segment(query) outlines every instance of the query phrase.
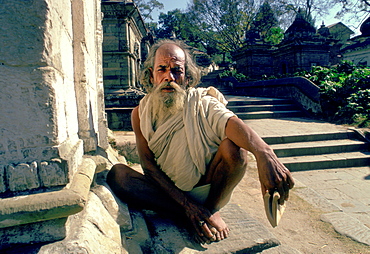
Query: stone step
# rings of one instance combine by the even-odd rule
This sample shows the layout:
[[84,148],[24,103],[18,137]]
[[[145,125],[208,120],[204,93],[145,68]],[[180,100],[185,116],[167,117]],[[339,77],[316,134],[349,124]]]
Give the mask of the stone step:
[[265,110],[272,111],[280,111],[291,110],[295,109],[294,105],[292,104],[274,104],[264,105],[260,105],[256,104],[258,105],[249,105],[233,106],[229,106],[227,107],[235,113],[243,112],[262,111],[267,111]]
[[315,170],[319,169],[336,168],[357,167],[366,166],[370,165],[370,152],[366,151],[362,152],[355,152],[337,153],[318,155],[299,156],[293,157],[285,157],[281,158],[281,161],[289,170],[294,171]]
[[278,144],[282,144],[298,142],[303,142],[318,141],[329,140],[350,139],[356,139],[357,137],[354,131],[338,131],[337,132],[317,133],[304,134],[284,136],[265,136],[263,137],[264,141],[270,145]]
[[226,99],[229,101],[228,106],[233,106],[252,105],[269,105],[274,104],[272,105],[281,104],[292,104],[292,101],[288,99],[273,98],[259,97],[253,97],[235,96],[226,96]]
[[302,142],[288,143],[271,145],[275,152],[278,157],[302,156],[303,155],[319,155],[333,153],[363,151],[367,150],[368,144],[365,142],[357,140],[345,139],[340,140],[328,140],[320,141]]
[[236,114],[239,118],[243,120],[250,119],[254,119],[273,118],[285,118],[301,116],[302,114],[302,112],[298,110],[288,110],[286,111],[266,111],[250,112],[236,113]]

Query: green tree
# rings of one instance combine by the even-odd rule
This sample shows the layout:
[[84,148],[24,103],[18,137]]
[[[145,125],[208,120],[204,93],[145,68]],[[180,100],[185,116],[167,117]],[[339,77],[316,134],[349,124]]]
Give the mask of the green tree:
[[204,46],[207,48],[212,47],[216,47],[218,51],[226,53],[234,51],[240,48],[243,44],[245,31],[252,19],[252,13],[255,13],[255,6],[251,2],[240,0],[192,0],[187,11],[191,24],[203,32],[201,35],[204,42]]
[[278,21],[269,3],[268,2],[264,2],[260,7],[252,23],[252,27],[258,31],[261,35],[263,37],[265,37],[270,29],[277,26],[278,25]]
[[158,26],[153,30],[157,38],[174,38],[186,41],[188,45],[199,48],[204,50],[202,42],[202,36],[199,35],[203,32],[197,27],[193,26],[189,20],[187,13],[183,12],[179,9],[175,9],[166,13],[161,13],[158,20]]
[[153,20],[152,14],[153,10],[158,9],[163,9],[164,7],[163,3],[160,2],[156,0],[134,0],[134,2],[138,7],[141,14],[143,18],[146,22],[149,22]]
[[282,39],[284,35],[283,30],[279,27],[279,23],[277,18],[276,17],[275,13],[268,2],[266,0],[260,7],[251,25],[251,29],[254,31],[258,32],[259,36],[266,42],[268,42],[272,44],[279,44]]
[[279,27],[271,27],[268,31],[268,32],[264,40],[267,42],[273,44],[271,45],[276,45],[280,43],[284,37],[284,30]]

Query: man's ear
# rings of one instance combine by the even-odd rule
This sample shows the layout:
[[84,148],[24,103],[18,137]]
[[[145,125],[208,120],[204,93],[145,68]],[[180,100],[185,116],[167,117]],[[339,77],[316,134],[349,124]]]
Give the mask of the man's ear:
[[153,74],[153,68],[149,67],[151,68],[148,68],[148,69],[150,76],[150,81],[152,85],[154,81]]
[[191,80],[191,78],[187,76],[185,78],[185,87],[188,88],[189,88],[189,84]]

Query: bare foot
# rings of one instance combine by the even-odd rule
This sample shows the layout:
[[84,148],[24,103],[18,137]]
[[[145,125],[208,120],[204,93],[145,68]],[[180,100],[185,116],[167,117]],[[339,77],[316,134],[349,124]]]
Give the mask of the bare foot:
[[216,241],[220,241],[228,237],[229,235],[230,230],[227,225],[221,217],[221,216],[219,212],[217,212],[213,214],[212,215],[209,219],[210,221],[210,226],[214,227],[216,230],[217,231],[215,237],[216,235]]
[[198,233],[195,237],[196,241],[200,243],[209,243],[217,241],[220,241],[228,237],[230,230],[224,221],[221,217],[219,212],[216,212],[209,217],[208,222],[209,223],[204,223],[201,225],[199,225],[202,232],[203,232],[200,236]]

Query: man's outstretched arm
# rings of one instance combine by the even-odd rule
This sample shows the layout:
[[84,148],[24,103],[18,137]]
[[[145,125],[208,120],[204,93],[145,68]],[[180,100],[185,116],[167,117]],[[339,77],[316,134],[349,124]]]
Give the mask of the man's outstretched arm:
[[136,138],[136,143],[138,152],[140,159],[141,165],[145,174],[151,178],[155,184],[161,188],[174,200],[184,208],[184,212],[188,217],[199,235],[205,234],[209,238],[213,237],[212,232],[206,227],[199,228],[199,221],[205,221],[212,225],[212,222],[208,220],[212,215],[209,210],[201,205],[197,204],[192,200],[185,195],[183,191],[176,187],[172,180],[163,172],[157,164],[154,156],[153,152],[149,149],[147,141],[144,137],[140,129],[140,120],[138,112],[138,106],[132,111],[132,125]]
[[238,146],[247,150],[254,154],[256,158],[260,182],[263,196],[267,191],[272,192],[273,190],[277,190],[281,197],[279,201],[282,205],[289,196],[289,189],[293,188],[294,184],[294,181],[289,170],[281,163],[270,146],[267,145],[257,133],[248,126],[240,119],[236,117],[231,117],[228,121],[226,127],[226,136]]

